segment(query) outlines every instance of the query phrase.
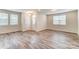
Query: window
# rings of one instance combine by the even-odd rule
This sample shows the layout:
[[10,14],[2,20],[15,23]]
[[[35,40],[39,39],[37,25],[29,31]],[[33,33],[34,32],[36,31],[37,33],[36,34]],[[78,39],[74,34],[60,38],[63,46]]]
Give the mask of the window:
[[0,13],[0,25],[8,25],[8,14],[4,13]]
[[18,25],[18,15],[14,14],[10,14],[10,25]]
[[32,18],[32,24],[35,25],[36,21],[35,17],[36,19],[36,15],[33,15]]
[[55,15],[57,16],[53,16],[53,24],[56,25],[66,25],[66,15]]

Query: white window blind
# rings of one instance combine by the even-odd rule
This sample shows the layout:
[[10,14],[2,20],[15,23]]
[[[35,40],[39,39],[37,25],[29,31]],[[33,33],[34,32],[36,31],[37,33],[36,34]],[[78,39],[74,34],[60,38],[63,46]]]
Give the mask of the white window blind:
[[66,15],[55,15],[57,16],[53,16],[53,24],[56,25],[66,25]]
[[14,14],[10,14],[10,25],[18,25],[18,15]]
[[0,26],[4,25],[8,25],[8,14],[4,13],[0,13]]

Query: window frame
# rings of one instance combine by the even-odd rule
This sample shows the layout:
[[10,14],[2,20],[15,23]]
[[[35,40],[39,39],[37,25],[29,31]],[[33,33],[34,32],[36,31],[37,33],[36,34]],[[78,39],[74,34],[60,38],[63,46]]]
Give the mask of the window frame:
[[[19,25],[19,15],[17,14],[12,13],[10,14],[9,15],[9,24],[10,26],[14,26]],[[11,24],[10,20],[11,22],[11,15],[17,15],[18,17],[17,24]]]
[[8,26],[9,24],[9,14],[4,12],[0,12],[0,14],[6,14],[7,16],[7,24],[5,25],[0,25],[0,27],[3,26]]
[[[59,15],[54,15],[53,18],[53,25],[62,25],[63,26],[67,25],[67,16],[64,14],[57,14]],[[61,17],[64,16],[65,17],[65,21],[64,19],[65,23],[63,25],[61,21],[64,21],[59,19],[62,19],[59,17]],[[58,19],[58,24],[55,24],[54,22],[54,20],[55,22],[54,17],[58,17],[59,21]]]

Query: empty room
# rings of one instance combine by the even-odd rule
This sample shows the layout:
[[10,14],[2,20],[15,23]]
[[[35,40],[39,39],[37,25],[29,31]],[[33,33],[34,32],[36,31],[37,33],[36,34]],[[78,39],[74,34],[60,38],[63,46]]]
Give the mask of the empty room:
[[0,9],[0,49],[78,49],[79,47],[79,18],[78,20],[79,16],[79,10],[73,9]]

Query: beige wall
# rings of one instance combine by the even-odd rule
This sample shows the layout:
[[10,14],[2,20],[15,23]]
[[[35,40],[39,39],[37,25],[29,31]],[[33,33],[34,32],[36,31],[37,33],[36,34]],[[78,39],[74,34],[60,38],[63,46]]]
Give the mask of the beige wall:
[[24,12],[23,11],[21,18],[21,29],[22,31],[31,30],[31,17]]
[[0,34],[4,33],[15,32],[16,31],[20,31],[19,27],[17,26],[2,26],[4,27],[0,27]]
[[77,18],[78,14],[77,16],[77,11],[72,11],[70,12],[63,13],[61,14],[65,14],[67,18],[66,17],[67,21],[66,20],[67,24],[68,25],[63,26],[53,25],[53,15],[57,15],[58,14],[47,15],[47,28],[50,29],[56,30],[69,32],[76,33],[78,32],[78,22]]
[[35,25],[32,25],[32,23],[31,16],[25,13],[22,13],[22,31],[30,30],[34,30],[38,31],[46,29],[46,23],[47,19],[46,21],[46,15],[40,14],[36,14],[36,19],[35,17],[36,22]]
[[79,34],[79,9],[78,11],[78,36]]
[[[32,29],[38,31],[46,29],[50,29],[63,31],[75,33],[78,33],[79,35],[79,30],[78,32],[79,26],[78,27],[79,24],[77,18],[78,14],[77,16],[77,11],[70,11],[72,12],[61,13],[64,14],[67,16],[67,25],[65,26],[61,26],[53,25],[53,15],[55,15],[57,14],[47,15],[47,17],[46,19],[46,15],[42,14],[37,14],[36,17],[36,22],[35,27],[34,25]],[[21,13],[14,12],[5,10],[0,10],[0,12],[11,13],[15,13],[19,15],[20,17],[19,18],[19,22],[18,20],[19,24],[20,25],[13,26],[7,25],[9,26],[0,26],[0,34],[3,33],[13,32],[23,30],[21,31],[25,31],[31,29],[31,20],[30,16],[25,13],[26,12],[22,13],[22,16]]]
[[16,25],[12,25],[14,26],[9,25],[5,26],[0,26],[0,34],[5,33],[13,32],[18,31],[22,30],[21,29],[20,27],[21,25],[20,21],[21,17],[20,18],[21,14],[21,13],[10,11],[6,10],[2,10],[1,8],[0,13],[5,13],[12,14],[10,13],[18,14],[19,15],[19,19],[18,23],[20,24]]
[[9,25],[5,26],[0,26],[0,34],[5,33],[13,32],[18,31],[23,31],[30,30],[34,30],[38,31],[43,30],[46,28],[46,15],[40,14],[36,14],[36,24],[34,25],[30,25],[32,24],[31,17],[32,16],[27,15],[25,12],[21,13],[14,12],[6,10],[0,10],[0,12],[4,13],[8,13],[9,14],[14,13],[19,15],[19,22],[18,20],[19,24],[14,26]]
[[36,20],[36,30],[39,31],[46,29],[46,24],[47,26],[46,21],[47,23],[46,15],[42,14],[38,14]]

